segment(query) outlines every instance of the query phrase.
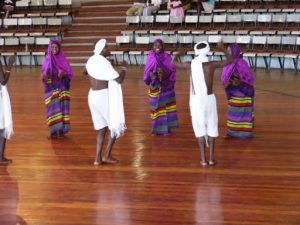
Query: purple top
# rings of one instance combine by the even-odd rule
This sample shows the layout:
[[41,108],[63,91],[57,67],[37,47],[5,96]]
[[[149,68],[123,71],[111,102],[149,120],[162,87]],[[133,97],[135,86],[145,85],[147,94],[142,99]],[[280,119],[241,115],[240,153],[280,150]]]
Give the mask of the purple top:
[[232,54],[234,61],[230,64],[224,67],[222,73],[221,79],[222,83],[225,88],[228,86],[232,74],[235,74],[242,83],[245,83],[251,86],[254,86],[254,77],[252,72],[247,62],[243,59],[240,47],[236,44],[231,44],[230,46]]
[[[161,85],[163,89],[165,89],[172,86],[173,87],[176,80],[176,69],[174,65],[172,63],[172,57],[167,53],[163,50],[157,54],[154,49],[150,51],[147,57],[147,61],[145,66],[144,75],[144,82],[148,85],[153,84],[151,85],[155,85],[158,80],[159,79],[151,80],[150,73],[151,72],[152,72],[156,74],[158,73],[158,67],[161,69],[163,77],[162,76]],[[154,44],[157,43],[161,44],[163,47],[163,41],[160,39],[154,40]]]
[[[44,60],[41,71],[42,75],[47,73],[48,71],[49,73],[49,77],[50,77],[52,81],[52,85],[56,86],[60,81],[60,80],[58,76],[62,71],[64,73],[66,78],[69,78],[66,80],[70,81],[73,77],[73,74],[72,69],[67,59],[64,54],[63,50],[61,49],[61,45],[59,41],[57,40],[51,40],[48,46],[48,50],[47,55]],[[52,47],[51,49],[52,44],[56,44],[59,48],[59,50],[57,54],[53,54]],[[47,81],[43,81],[44,85],[47,86]]]

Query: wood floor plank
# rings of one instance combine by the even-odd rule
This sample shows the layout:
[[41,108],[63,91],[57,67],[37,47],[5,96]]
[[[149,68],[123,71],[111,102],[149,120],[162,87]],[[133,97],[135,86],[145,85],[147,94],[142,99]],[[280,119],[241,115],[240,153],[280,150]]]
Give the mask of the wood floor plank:
[[176,94],[180,128],[171,135],[154,137],[150,135],[149,103],[147,97],[147,89],[142,80],[142,69],[137,67],[130,68],[123,86],[127,130],[124,136],[116,142],[112,153],[121,161],[118,165],[93,166],[95,151],[96,133],[93,129],[87,101],[88,80],[80,74],[82,68],[73,68],[76,75],[71,85],[71,131],[65,140],[47,140],[48,130],[45,123],[45,107],[43,101],[43,91],[39,75],[40,68],[23,67],[14,69],[8,85],[13,109],[15,135],[7,144],[7,156],[13,159],[13,164],[6,167],[0,165],[0,225],[18,224],[41,225],[130,225],[191,225],[195,224],[206,225],[300,225],[300,138],[300,77],[291,71],[280,72],[275,70],[270,73],[260,70],[256,70],[255,125],[255,137],[250,140],[226,140],[221,137],[225,134],[226,112],[227,103],[223,89],[219,82],[220,78],[216,76],[215,92],[218,104],[220,137],[216,140],[216,158],[218,163],[215,167],[203,168],[199,165],[199,153],[197,143],[192,130],[188,105],[189,85],[189,74],[185,71],[178,71],[178,80],[176,84]]

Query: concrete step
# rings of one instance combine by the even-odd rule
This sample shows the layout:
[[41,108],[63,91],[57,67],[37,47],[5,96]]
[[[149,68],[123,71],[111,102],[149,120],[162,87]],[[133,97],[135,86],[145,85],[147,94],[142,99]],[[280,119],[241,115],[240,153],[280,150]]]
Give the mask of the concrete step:
[[84,25],[76,25],[69,28],[68,31],[86,31],[103,30],[114,30],[112,31],[120,30],[118,31],[124,30],[125,27],[124,24],[110,25],[111,24],[93,25],[91,26],[86,24]]
[[126,16],[125,15],[115,16],[110,16],[112,15],[108,16],[98,15],[99,16],[94,16],[78,17],[74,18],[73,21],[82,21],[97,20],[105,20],[120,19],[126,19]]
[[64,39],[70,38],[74,38],[79,37],[79,38],[83,37],[96,36],[94,37],[105,36],[114,36],[121,35],[120,31],[116,30],[117,31],[91,31],[87,30],[89,31],[70,31],[64,35]]
[[125,14],[126,10],[122,11],[118,11],[104,12],[86,12],[78,11],[80,12],[76,13],[75,18],[93,17],[102,16],[108,16],[106,17],[115,16],[125,16]]
[[131,5],[132,3],[132,1],[128,0],[107,0],[103,1],[99,0],[100,1],[90,2],[86,2],[82,3],[82,7],[96,6],[113,5],[117,5],[124,4]]
[[80,41],[84,41],[94,39],[106,38],[107,39],[115,39],[115,36],[113,35],[97,35],[93,36],[89,35],[90,36],[78,36],[64,37],[64,42],[72,41],[76,41],[76,40]]
[[110,7],[112,6],[104,7],[90,7],[82,8],[81,7],[80,12],[103,12],[118,11],[122,11],[126,12],[130,6],[131,5],[124,5],[122,6],[118,6]]
[[[99,39],[93,41],[80,43],[67,43],[63,42],[62,44],[64,51],[64,52],[73,51],[77,51],[79,55],[81,51],[82,52],[90,51],[91,52],[94,48],[95,43],[96,43]],[[108,46],[112,46],[112,50],[114,49],[116,44],[113,42],[109,42],[109,39],[107,43]]]
[[72,23],[72,25],[85,24],[125,24],[126,19],[124,18],[126,17],[123,17],[119,18],[88,18],[74,19]]

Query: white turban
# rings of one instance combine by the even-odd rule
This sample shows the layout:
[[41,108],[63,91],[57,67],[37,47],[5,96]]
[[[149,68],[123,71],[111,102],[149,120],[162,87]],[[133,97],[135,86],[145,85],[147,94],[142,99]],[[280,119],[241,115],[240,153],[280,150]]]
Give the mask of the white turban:
[[[209,54],[210,48],[208,42],[204,41],[200,41],[202,42],[198,42],[194,47],[195,55],[207,56],[208,52]],[[205,48],[197,49],[198,45],[200,45],[201,44],[205,44],[206,46]]]
[[106,44],[106,39],[100,39],[96,44],[93,52],[95,53],[93,54],[100,55]]

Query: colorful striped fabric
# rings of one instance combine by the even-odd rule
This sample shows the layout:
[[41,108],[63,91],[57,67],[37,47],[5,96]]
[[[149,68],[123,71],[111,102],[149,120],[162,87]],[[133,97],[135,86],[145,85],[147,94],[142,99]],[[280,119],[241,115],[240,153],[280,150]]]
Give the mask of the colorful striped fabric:
[[50,91],[46,93],[45,98],[46,109],[47,125],[49,126],[51,135],[52,134],[54,134],[58,132],[67,133],[70,129],[70,119],[69,115],[70,95],[70,91],[66,90],[64,90],[60,91],[59,89],[55,89],[52,91]]
[[166,134],[170,133],[171,129],[177,128],[178,126],[177,114],[176,109],[176,101],[175,94],[174,90],[164,91],[166,92],[161,92],[161,88],[159,87],[154,87],[150,84],[150,89],[148,92],[150,105],[151,109],[150,116],[152,120],[152,134]]
[[254,127],[254,113],[253,106],[254,106],[252,97],[231,97],[228,101],[228,109],[227,130],[227,135],[238,138],[251,138]]

